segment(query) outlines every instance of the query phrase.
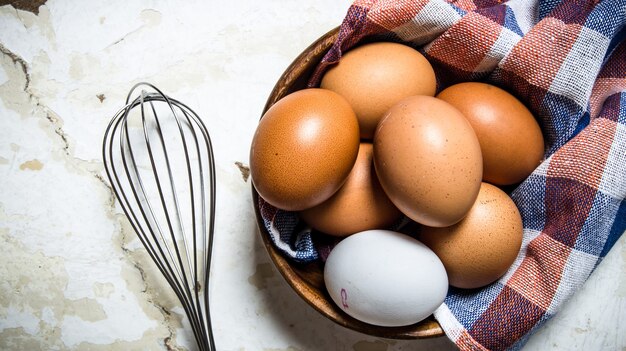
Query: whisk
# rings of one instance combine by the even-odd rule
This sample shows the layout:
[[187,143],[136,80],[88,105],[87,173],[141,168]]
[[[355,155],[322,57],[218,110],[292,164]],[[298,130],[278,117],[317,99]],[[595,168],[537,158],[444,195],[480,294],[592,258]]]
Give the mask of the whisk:
[[105,132],[103,144],[103,158],[106,172],[115,194],[131,224],[148,253],[177,296],[187,316],[200,351],[214,351],[215,347],[210,316],[209,299],[209,283],[214,226],[216,193],[214,156],[209,133],[198,115],[183,103],[167,96],[152,84],[140,83],[132,87],[126,99],[126,104],[113,117]]

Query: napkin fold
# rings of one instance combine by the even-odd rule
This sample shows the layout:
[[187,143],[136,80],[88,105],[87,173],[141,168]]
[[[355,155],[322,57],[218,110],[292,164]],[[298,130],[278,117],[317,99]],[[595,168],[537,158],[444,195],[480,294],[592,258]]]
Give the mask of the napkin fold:
[[[626,0],[583,1],[557,0],[524,1],[476,0],[445,1],[441,0],[358,0],[353,3],[339,29],[339,36],[312,76],[309,86],[316,86],[326,69],[340,60],[342,53],[365,41],[396,41],[415,47],[429,59],[437,75],[439,91],[452,84],[465,81],[483,81],[499,86],[512,93],[533,112],[544,132],[546,151],[544,162],[510,194],[522,214],[524,232],[522,248],[516,260],[505,276],[485,288],[473,290],[451,288],[443,304],[434,314],[448,337],[463,350],[513,350],[521,348],[533,332],[558,312],[561,307],[583,284],[626,229]],[[299,262],[317,260],[320,256],[309,231],[299,228],[297,214],[276,209],[260,198],[261,211],[273,241],[284,254]]]

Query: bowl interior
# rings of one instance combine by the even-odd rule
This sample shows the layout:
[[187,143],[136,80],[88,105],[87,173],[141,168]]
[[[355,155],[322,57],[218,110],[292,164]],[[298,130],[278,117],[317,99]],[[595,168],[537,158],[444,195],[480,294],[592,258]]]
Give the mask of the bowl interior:
[[[398,339],[412,339],[434,337],[445,335],[440,326],[432,316],[418,323],[409,326],[397,327],[380,327],[361,322],[349,316],[334,304],[326,290],[323,279],[323,262],[316,262],[302,265],[291,261],[280,253],[271,241],[270,236],[263,223],[259,207],[259,196],[253,185],[252,192],[257,221],[264,244],[272,260],[277,268],[296,293],[321,314],[341,325],[350,329],[367,334],[385,338]],[[309,78],[318,64],[337,38],[339,28],[335,28],[321,37],[301,53],[286,70],[276,84],[267,101],[263,114],[276,102],[283,97],[295,91],[306,88]]]

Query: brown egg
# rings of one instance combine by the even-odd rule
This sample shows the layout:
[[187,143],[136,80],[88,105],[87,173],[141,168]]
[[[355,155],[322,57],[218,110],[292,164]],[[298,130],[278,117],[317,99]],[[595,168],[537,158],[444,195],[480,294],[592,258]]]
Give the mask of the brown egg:
[[379,124],[374,137],[374,161],[376,172],[383,188],[393,203],[408,217],[419,223],[436,227],[449,226],[461,220],[473,205],[479,190],[482,177],[482,160],[478,140],[469,123],[459,111],[444,101],[428,96],[414,96],[405,99],[393,106]]
[[332,91],[321,89],[305,89],[288,95],[277,102],[265,113],[258,126],[252,141],[250,155],[250,167],[252,181],[258,193],[269,203],[281,209],[293,211],[302,210],[317,205],[326,200],[336,192],[345,181],[351,170],[356,159],[360,143],[358,122],[352,109],[345,99]]
[[495,186],[486,183],[482,183],[479,195],[467,216],[460,222],[450,227],[442,228],[422,227],[418,239],[432,249],[442,261],[447,271],[450,285],[461,288],[477,288],[490,284],[505,274],[517,256],[522,243],[523,227],[521,216],[515,204],[507,194]]
[[468,82],[454,85],[442,91],[437,97],[450,103],[462,112],[470,122],[478,137],[481,146],[484,167],[483,176],[485,181],[499,185],[508,185],[518,183],[525,179],[540,163],[543,158],[544,150],[544,142],[541,130],[536,120],[529,110],[517,99],[506,91],[492,85],[476,82]]
[[361,143],[357,159],[345,183],[331,198],[312,208],[300,212],[300,217],[313,228],[325,233],[337,236],[344,236],[371,229],[386,229],[399,219],[403,215],[391,202],[382,189],[374,171],[372,158],[373,150],[371,143]]
[[403,98],[414,95],[427,95],[434,96],[436,89],[436,82],[434,70],[425,57],[416,50],[408,46],[396,43],[386,42],[376,42],[357,47],[349,51],[342,56],[338,64],[327,71],[322,79],[320,87],[332,90],[344,96],[352,106],[359,120],[361,137],[365,139],[372,139],[377,124],[389,108]]

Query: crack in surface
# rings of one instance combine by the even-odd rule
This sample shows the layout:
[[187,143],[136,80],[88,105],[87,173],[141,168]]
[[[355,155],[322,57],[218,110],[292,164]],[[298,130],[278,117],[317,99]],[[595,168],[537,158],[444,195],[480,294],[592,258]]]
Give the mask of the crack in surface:
[[167,350],[168,351],[181,351],[181,348],[174,344],[172,344],[173,341],[172,336],[169,336],[164,339],[164,344]]
[[33,97],[31,93],[28,90],[30,83],[30,76],[29,72],[28,65],[25,60],[7,48],[0,42],[0,52],[9,57],[13,62],[15,64],[19,65],[25,76],[25,84],[24,91],[28,93],[30,97]]
[[[46,118],[51,124],[54,128],[55,133],[60,137],[63,145],[63,149],[65,154],[70,157],[75,158],[70,152],[70,147],[69,140],[67,136],[62,127],[62,123],[58,117],[54,117],[56,116],[44,106],[37,102],[37,106],[45,110],[46,114]],[[35,98],[34,97],[31,93],[31,97]]]
[[7,48],[0,42],[0,52],[9,57],[13,62],[15,64],[20,66],[25,78],[25,85],[23,90],[28,96],[30,100],[34,102],[35,106],[41,109],[45,114],[47,119],[51,124],[55,132],[61,139],[63,145],[63,149],[66,155],[73,157],[70,152],[70,146],[69,139],[63,128],[63,122],[57,115],[46,106],[42,104],[37,96],[30,91],[31,77],[29,67],[27,63],[24,59]]

